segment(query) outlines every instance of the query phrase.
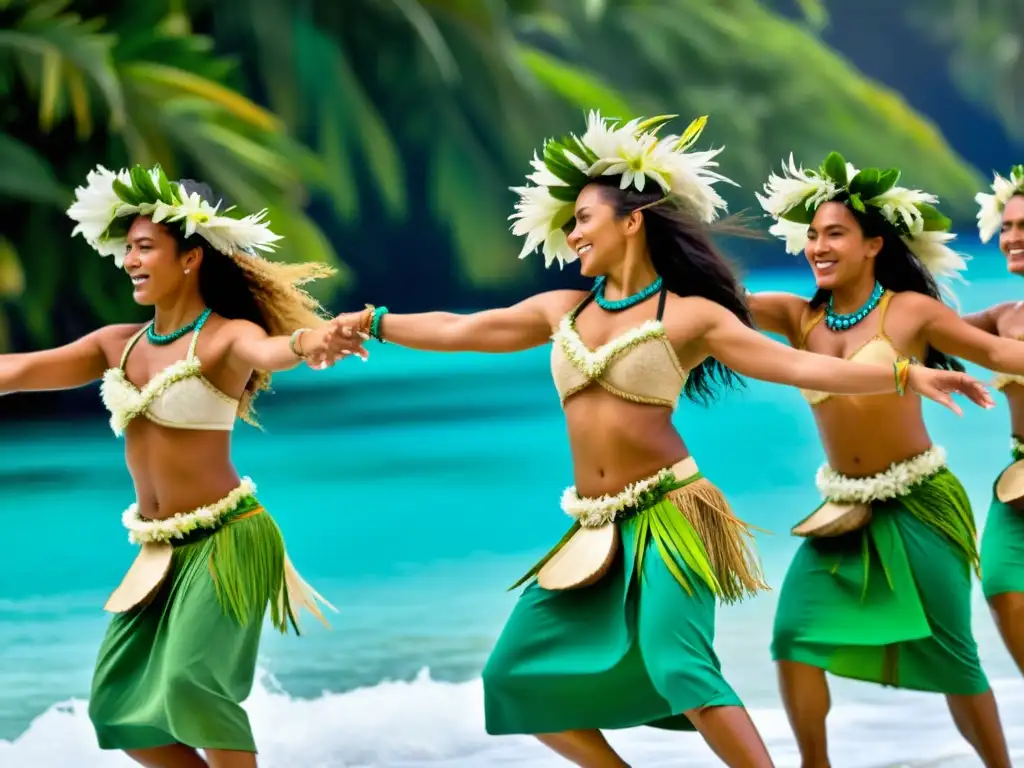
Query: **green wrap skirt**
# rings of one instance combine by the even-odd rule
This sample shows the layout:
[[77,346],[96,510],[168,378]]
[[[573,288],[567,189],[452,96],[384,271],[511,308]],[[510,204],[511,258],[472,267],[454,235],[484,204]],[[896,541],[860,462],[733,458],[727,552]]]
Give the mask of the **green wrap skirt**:
[[[714,647],[716,601],[735,601],[764,588],[744,524],[733,515],[721,493],[698,473],[692,459],[677,464],[663,481],[614,517],[621,546],[609,569],[594,584],[574,589],[546,589],[533,580],[520,596],[483,670],[486,730],[491,734],[542,734],[577,729],[613,729],[644,725],[677,730],[694,729],[684,712],[711,706],[743,706],[723,676]],[[532,579],[581,526],[578,520],[557,547],[519,582]]]
[[783,582],[773,632],[772,653],[774,660],[806,663],[838,676],[912,690],[968,695],[986,692],[990,687],[980,664],[971,624],[972,571],[978,568],[975,524],[967,495],[957,478],[944,466],[900,496],[871,504],[872,517],[869,525],[838,537],[806,539],[798,550]]
[[[1024,592],[1024,508],[1017,508],[1001,501],[996,496],[994,483],[992,500],[981,541],[981,567],[983,592],[986,598],[1012,592]],[[1018,439],[1014,437],[1012,452],[1013,463],[1024,459],[1024,452]]]
[[256,748],[248,717],[241,704],[252,691],[262,624],[269,610],[274,627],[286,633],[290,624],[298,632],[294,609],[318,596],[302,582],[288,561],[280,529],[255,498],[248,494],[220,518],[216,527],[197,529],[173,541],[168,571],[147,602],[114,615],[98,653],[88,711],[101,749],[140,750],[180,743],[195,748],[256,752]]

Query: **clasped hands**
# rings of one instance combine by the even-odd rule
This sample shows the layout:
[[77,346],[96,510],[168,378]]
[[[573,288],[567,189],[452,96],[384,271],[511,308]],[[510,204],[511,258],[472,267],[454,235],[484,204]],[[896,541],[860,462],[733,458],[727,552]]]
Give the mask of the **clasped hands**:
[[308,366],[316,370],[322,370],[334,366],[338,361],[350,356],[355,355],[365,362],[370,355],[364,344],[370,337],[368,332],[369,326],[368,311],[341,314],[334,318],[315,330],[307,332],[302,338],[302,353]]

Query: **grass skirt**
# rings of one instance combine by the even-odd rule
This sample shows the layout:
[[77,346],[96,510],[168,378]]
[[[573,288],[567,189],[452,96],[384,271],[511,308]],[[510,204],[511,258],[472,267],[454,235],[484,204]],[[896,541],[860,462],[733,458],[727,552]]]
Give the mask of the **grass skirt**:
[[136,750],[181,743],[194,748],[257,751],[248,718],[241,705],[252,690],[262,625],[269,606],[274,627],[283,632],[296,623],[285,582],[287,560],[280,528],[251,495],[226,515],[220,528],[199,530],[174,543],[170,572],[150,603],[114,616],[99,651],[88,709],[101,749]]
[[743,706],[739,698],[724,678],[714,648],[716,599],[736,600],[764,588],[744,524],[733,515],[720,491],[697,474],[674,484],[671,491],[653,494],[641,507],[630,510],[618,520],[622,545],[610,571],[591,587],[551,592],[532,581],[520,597],[483,671],[486,729],[489,734],[536,734],[578,729],[611,729],[645,725],[678,730],[694,730],[684,712],[710,706]]
[[972,568],[977,568],[976,532],[968,498],[957,478],[946,467],[920,482],[908,494],[872,505],[872,520],[867,527],[838,537],[807,539],[800,547],[783,582],[773,633],[772,658],[812,665],[838,676],[907,689],[963,695],[979,694],[989,690],[971,628]]

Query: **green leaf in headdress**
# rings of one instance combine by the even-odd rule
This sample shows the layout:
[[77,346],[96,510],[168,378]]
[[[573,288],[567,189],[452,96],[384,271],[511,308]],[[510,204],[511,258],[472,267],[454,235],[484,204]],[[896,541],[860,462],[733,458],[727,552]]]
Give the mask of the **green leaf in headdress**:
[[901,171],[896,168],[891,168],[882,172],[880,176],[880,190],[877,194],[883,194],[893,188],[899,180],[901,176]]
[[849,201],[852,208],[861,213],[866,213],[866,207],[859,193],[854,193],[849,196]]
[[115,193],[123,202],[129,205],[136,206],[145,202],[134,188],[127,185],[119,179],[115,178],[112,183],[112,187]]
[[153,182],[148,170],[139,165],[136,165],[131,168],[130,174],[133,183],[133,187],[145,203],[154,204],[159,200],[159,192]]
[[547,187],[548,192],[557,200],[568,203],[575,203],[581,188],[574,186],[562,186],[554,185]]
[[924,230],[929,232],[940,231],[949,231],[952,225],[952,220],[943,214],[933,206],[926,203],[917,203],[916,207],[921,214],[924,222]]
[[845,158],[837,152],[831,152],[825,160],[822,166],[822,174],[830,179],[838,186],[843,187],[848,183]]
[[704,115],[697,118],[690,123],[684,131],[675,147],[676,151],[684,151],[690,148],[699,138],[708,120],[708,116]]
[[880,194],[881,182],[881,173],[876,169],[863,169],[856,174],[849,182],[848,188],[852,198],[856,194],[860,200],[870,200]]
[[809,225],[812,221],[817,208],[808,209],[806,205],[806,201],[810,196],[789,210],[782,214],[780,218],[796,223]]
[[678,115],[660,115],[653,116],[642,121],[638,124],[634,132],[634,136],[639,136],[645,133],[656,133],[662,126],[676,117]]
[[166,204],[173,205],[178,202],[175,187],[172,186],[165,172],[159,164],[155,167],[158,177],[158,187],[160,200]]

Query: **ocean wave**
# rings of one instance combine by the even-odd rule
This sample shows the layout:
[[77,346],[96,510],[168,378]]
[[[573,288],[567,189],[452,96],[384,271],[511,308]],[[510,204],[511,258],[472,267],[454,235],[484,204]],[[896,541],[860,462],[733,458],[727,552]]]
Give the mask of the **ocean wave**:
[[[481,680],[460,683],[436,682],[425,669],[412,681],[389,681],[343,693],[325,693],[314,699],[298,699],[287,694],[267,672],[262,672],[246,705],[259,743],[261,768],[486,768],[558,768],[568,765],[527,737],[490,737],[484,732]],[[957,734],[941,696],[872,688],[872,702],[838,702],[828,720],[833,764],[839,768],[883,768],[889,766],[977,766],[968,746]],[[0,766],[40,768],[126,768],[134,764],[120,754],[97,750],[87,714],[87,702],[76,699],[56,704],[37,718],[15,741],[0,741]],[[651,768],[685,765],[697,767],[721,765],[698,735],[641,728],[608,733],[609,740],[630,763]],[[798,754],[782,708],[751,708],[751,713],[778,767],[799,766]],[[994,682],[1014,758],[1024,760],[1024,724],[1010,714],[1024,708],[1024,681],[1015,679]]]

